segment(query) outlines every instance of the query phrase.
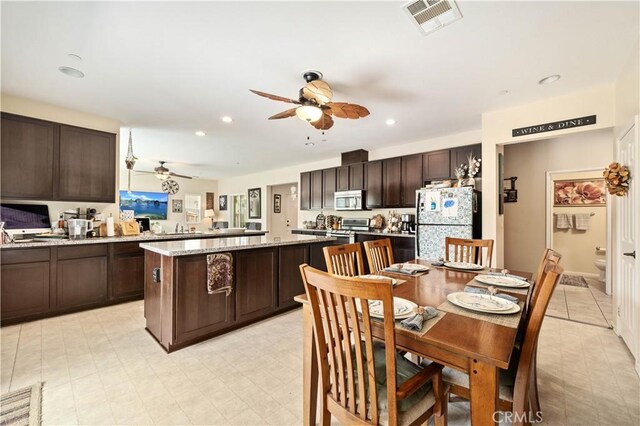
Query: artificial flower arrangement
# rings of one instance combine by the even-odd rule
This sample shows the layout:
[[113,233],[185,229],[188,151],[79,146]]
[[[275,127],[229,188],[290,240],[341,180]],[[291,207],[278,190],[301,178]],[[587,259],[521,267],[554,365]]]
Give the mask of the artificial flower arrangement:
[[631,178],[629,168],[617,162],[613,162],[604,170],[603,175],[606,181],[609,193],[612,195],[623,196],[627,194],[629,187],[629,182]]
[[469,154],[466,164],[460,164],[455,170],[455,175],[458,180],[461,181],[464,179],[473,179],[479,171],[481,163],[481,159],[476,158],[473,154]]

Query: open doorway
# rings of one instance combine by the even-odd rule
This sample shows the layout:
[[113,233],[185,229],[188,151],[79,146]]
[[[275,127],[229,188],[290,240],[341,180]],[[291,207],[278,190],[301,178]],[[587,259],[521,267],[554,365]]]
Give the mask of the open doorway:
[[297,194],[298,184],[296,182],[286,184],[276,185],[268,187],[269,198],[268,209],[268,227],[270,236],[277,238],[282,238],[291,234],[290,230],[297,226],[298,218],[298,205]]

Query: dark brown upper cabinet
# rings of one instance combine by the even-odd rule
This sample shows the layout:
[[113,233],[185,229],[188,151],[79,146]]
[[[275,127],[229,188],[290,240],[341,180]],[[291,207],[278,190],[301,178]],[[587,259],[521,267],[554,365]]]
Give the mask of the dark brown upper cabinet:
[[334,197],[336,189],[336,168],[331,168],[322,170],[323,189],[323,203],[322,207],[325,209],[334,209]]
[[311,171],[310,182],[310,191],[311,199],[310,210],[318,210],[322,209],[323,205],[323,195],[322,184],[323,174],[322,170]]
[[336,191],[346,191],[350,189],[349,182],[349,166],[342,166],[336,168]]
[[401,157],[401,207],[415,207],[416,191],[422,186],[423,164],[423,154],[415,154]]
[[58,200],[69,201],[115,202],[115,136],[108,133],[64,125],[60,125],[60,138],[58,182]]
[[54,161],[57,132],[55,123],[3,113],[1,121],[1,150],[0,189],[2,198],[46,200],[54,200]]
[[311,205],[311,172],[303,172],[300,176],[300,187],[299,191],[300,203],[300,210],[309,210]]
[[367,189],[365,169],[365,163],[358,163],[356,164],[349,165],[349,190],[365,190]]
[[423,154],[423,182],[428,181],[449,178],[451,174],[450,165],[450,149],[437,151],[429,152]]
[[383,166],[383,207],[401,207],[402,201],[402,175],[401,171],[402,165],[401,157],[399,157],[382,160]]
[[366,204],[367,208],[379,208],[383,207],[383,171],[382,160],[368,162],[366,165]]
[[2,154],[1,189],[3,198],[95,202],[115,202],[116,194],[116,139],[114,134],[2,113]]
[[[450,177],[455,177],[455,169],[462,164],[468,164],[468,157],[470,154],[475,156],[477,158],[481,158],[482,154],[482,144],[474,144],[476,145],[471,145],[454,148],[450,150],[451,154],[450,161]],[[480,177],[482,172],[482,166],[479,172],[475,177]]]

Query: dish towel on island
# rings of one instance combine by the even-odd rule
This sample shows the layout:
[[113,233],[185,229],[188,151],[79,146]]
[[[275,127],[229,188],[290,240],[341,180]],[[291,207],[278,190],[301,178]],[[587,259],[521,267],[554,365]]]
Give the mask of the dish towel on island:
[[207,290],[208,294],[222,293],[225,292],[228,297],[232,291],[233,273],[233,258],[231,253],[217,253],[207,255]]
[[411,317],[405,319],[400,322],[401,326],[416,331],[421,331],[424,322],[429,320],[438,316],[438,310],[433,307],[428,306],[424,308],[424,313],[418,313]]
[[[486,289],[474,287],[470,287],[469,286],[465,287],[464,292],[470,293],[481,294],[490,294],[490,292]],[[513,296],[501,293],[497,293],[499,294],[495,294],[495,296],[512,302],[514,303],[518,303],[519,299]]]
[[573,227],[571,218],[569,214],[564,214],[560,213],[556,215],[556,228],[559,229],[570,229]]
[[591,215],[589,214],[576,214],[574,215],[575,225],[575,229],[578,230],[585,231],[590,229],[590,225]]

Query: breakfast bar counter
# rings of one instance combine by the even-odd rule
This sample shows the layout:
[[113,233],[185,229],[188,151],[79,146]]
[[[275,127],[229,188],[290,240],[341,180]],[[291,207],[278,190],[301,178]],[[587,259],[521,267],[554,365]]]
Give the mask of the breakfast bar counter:
[[[140,247],[145,250],[144,276],[144,312],[147,330],[168,353],[212,337],[300,306],[294,300],[295,296],[305,291],[299,270],[299,264],[307,263],[319,268],[324,267],[323,246],[335,244],[336,238],[292,235],[284,238],[277,238],[270,236],[250,236],[215,239],[141,243]],[[216,287],[219,283],[224,283],[222,288]]]

